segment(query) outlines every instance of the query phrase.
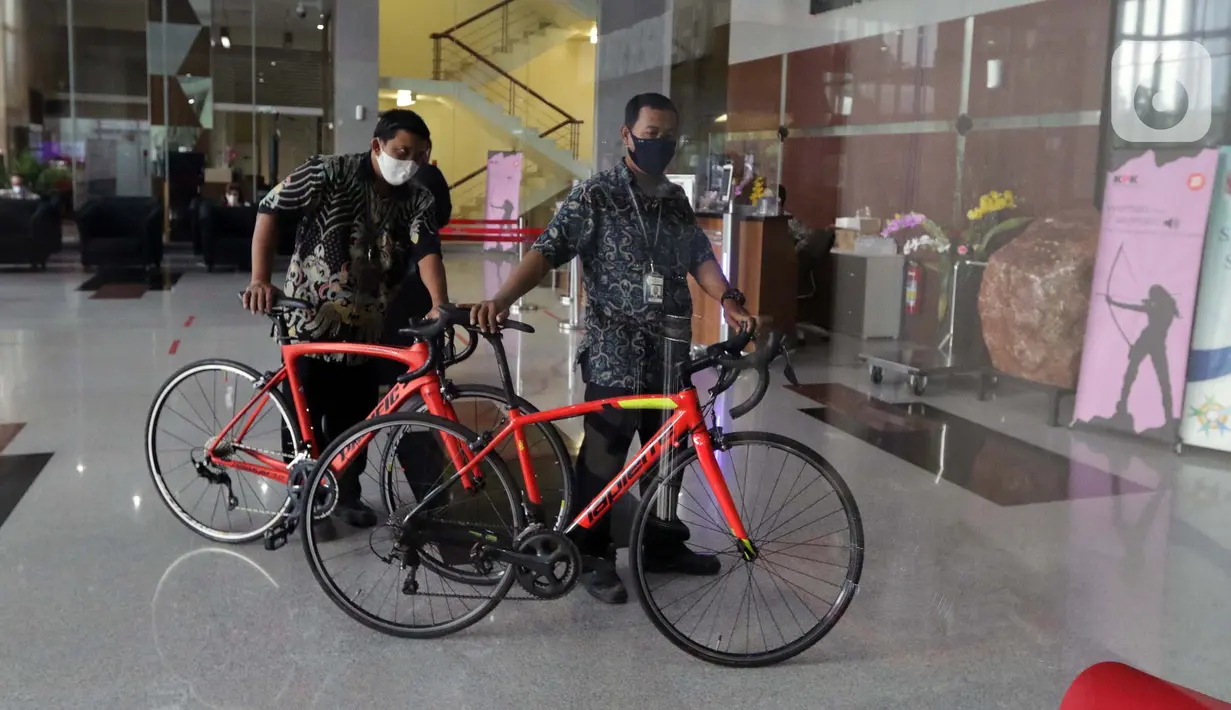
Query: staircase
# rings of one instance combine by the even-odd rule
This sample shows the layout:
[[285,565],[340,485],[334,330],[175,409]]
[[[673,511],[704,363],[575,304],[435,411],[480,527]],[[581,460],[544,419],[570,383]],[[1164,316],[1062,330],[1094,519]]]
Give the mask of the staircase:
[[[424,87],[422,81],[400,80],[387,88],[450,93],[485,122],[515,138],[515,149],[524,153],[521,209],[523,213],[566,190],[573,179],[589,177],[590,165],[577,160],[583,122],[513,76],[513,72],[542,53],[592,26],[597,0],[503,0],[480,13],[440,33],[430,36],[434,43],[433,88]],[[459,217],[476,218],[485,214],[486,165],[481,166],[450,185],[455,212]]]

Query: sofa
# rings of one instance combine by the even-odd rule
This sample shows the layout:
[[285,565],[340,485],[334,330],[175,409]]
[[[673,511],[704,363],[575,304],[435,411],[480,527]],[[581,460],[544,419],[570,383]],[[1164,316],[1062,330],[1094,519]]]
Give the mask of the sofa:
[[61,225],[57,206],[46,200],[30,200],[0,199],[0,264],[11,264],[28,265],[36,269],[45,269],[49,256],[59,251],[62,245]]
[[198,227],[202,258],[210,272],[218,265],[231,266],[247,270],[251,265],[251,244],[258,209],[254,206],[231,206],[221,205],[209,200],[203,200],[198,211]]
[[88,267],[119,266],[137,266],[156,267],[161,265],[163,246],[162,234],[163,212],[160,202],[153,198],[139,197],[107,197],[90,200],[77,213],[77,223],[80,240],[82,265]]

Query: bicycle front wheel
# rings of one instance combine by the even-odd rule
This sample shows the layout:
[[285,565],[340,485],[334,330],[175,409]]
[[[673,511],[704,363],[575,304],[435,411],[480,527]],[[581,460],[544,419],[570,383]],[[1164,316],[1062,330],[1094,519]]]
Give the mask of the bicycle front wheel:
[[[797,441],[772,433],[738,432],[715,442],[716,458],[740,518],[758,555],[751,561],[745,560],[704,474],[695,449],[690,449],[674,468],[653,482],[634,518],[630,540],[630,568],[643,608],[661,633],[691,655],[718,665],[752,667],[779,663],[811,647],[832,629],[849,605],[857,589],[862,568],[864,540],[860,516],[854,498],[838,473],[822,456]],[[677,496],[676,512],[691,532],[685,544],[696,553],[718,557],[722,571],[711,577],[688,577],[670,574],[669,565],[655,564],[654,517],[664,496]]]
[[[279,391],[271,390],[262,394],[257,383],[261,374],[241,363],[213,358],[189,364],[172,375],[155,398],[147,418],[146,431],[147,464],[157,491],[176,518],[195,532],[216,542],[239,543],[259,538],[282,518],[289,506],[286,484],[225,464],[245,464],[255,466],[286,466],[303,448],[291,409]],[[253,403],[244,419],[223,437],[222,430],[249,402]],[[208,461],[205,452],[213,444],[216,460]]]

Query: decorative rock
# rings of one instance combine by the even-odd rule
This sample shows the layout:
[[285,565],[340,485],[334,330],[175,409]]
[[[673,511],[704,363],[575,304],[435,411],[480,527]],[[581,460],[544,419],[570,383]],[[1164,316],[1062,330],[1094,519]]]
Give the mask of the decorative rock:
[[1068,389],[1075,388],[1080,362],[1101,219],[1099,212],[1091,207],[1066,211],[1052,218],[1036,220],[1022,234],[991,256],[980,288],[979,308],[984,338],[993,366],[1004,373],[1037,383]]

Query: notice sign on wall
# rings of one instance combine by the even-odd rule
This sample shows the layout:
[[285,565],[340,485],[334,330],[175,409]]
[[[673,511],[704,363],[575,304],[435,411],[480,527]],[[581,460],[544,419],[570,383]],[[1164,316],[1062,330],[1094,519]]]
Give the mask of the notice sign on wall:
[[1181,427],[1181,439],[1183,443],[1231,452],[1231,178],[1231,148],[1223,148],[1220,154],[1219,172],[1215,182],[1204,253],[1187,377],[1188,381]]
[[1175,159],[1160,166],[1153,150],[1133,159],[1108,177],[1074,417],[1079,422],[1171,442],[1177,441],[1203,246],[1218,159],[1217,150],[1205,150],[1196,156]]

